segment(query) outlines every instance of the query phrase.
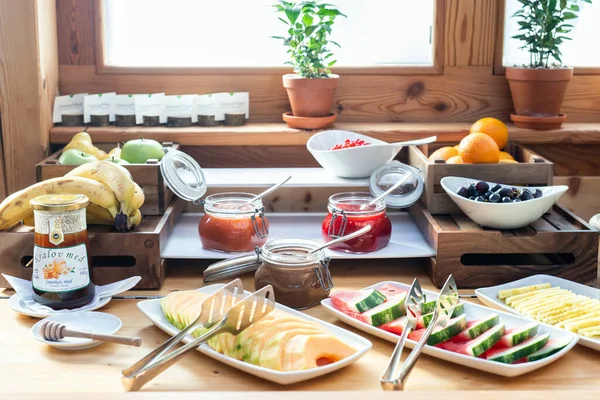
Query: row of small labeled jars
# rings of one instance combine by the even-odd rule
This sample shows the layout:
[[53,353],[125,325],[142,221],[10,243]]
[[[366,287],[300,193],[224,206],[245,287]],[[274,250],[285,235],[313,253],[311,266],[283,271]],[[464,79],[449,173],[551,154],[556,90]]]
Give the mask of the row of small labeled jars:
[[[265,209],[261,200],[251,201],[254,195],[243,193],[222,193],[206,197],[204,204],[205,213],[199,224],[199,231],[202,244],[205,249],[227,252],[248,252],[264,245],[268,239],[269,225],[267,218],[264,214]],[[328,211],[321,228],[323,240],[328,241],[357,231],[368,225],[372,228],[366,233],[354,239],[332,246],[332,250],[354,253],[367,253],[379,250],[387,246],[390,240],[392,227],[390,221],[386,215],[386,204],[385,199],[369,204],[375,197],[369,193],[347,192],[334,195],[329,198]]]

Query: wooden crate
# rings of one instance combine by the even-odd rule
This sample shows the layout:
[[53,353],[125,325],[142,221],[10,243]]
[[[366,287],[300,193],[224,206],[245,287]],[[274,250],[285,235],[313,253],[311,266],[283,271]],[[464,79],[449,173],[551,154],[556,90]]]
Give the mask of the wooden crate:
[[[161,259],[161,248],[166,245],[167,240],[182,210],[184,201],[175,198],[162,216],[145,216],[140,225],[129,232],[125,233],[114,232],[109,226],[88,226],[90,245],[89,249],[92,259],[92,276],[95,283],[101,285],[107,284],[137,275],[143,278],[134,289],[159,289],[164,281],[166,274],[166,260]],[[26,279],[31,279],[32,269],[28,264],[32,257],[34,238],[33,227],[18,226],[11,231],[0,232],[0,272]],[[4,278],[0,274],[0,287],[9,287]]]
[[[160,166],[159,162],[153,161],[149,161],[145,164],[136,164],[124,165],[130,172],[134,181],[143,189],[145,196],[145,202],[141,209],[142,215],[157,216],[163,215],[174,196],[173,192],[167,187],[160,170]],[[36,165],[36,177],[38,182],[52,178],[61,177],[76,167],[76,165],[62,165],[57,162],[62,152],[62,148]],[[117,144],[99,144],[98,147],[107,152],[112,148],[117,147]],[[169,142],[163,142],[163,146],[178,149],[180,145]]]
[[409,209],[419,227],[436,250],[436,257],[427,260],[426,267],[428,274],[436,286],[442,287],[449,274],[453,274],[459,287],[464,288],[474,288],[500,284],[536,274],[550,274],[581,283],[589,283],[598,278],[598,232],[572,213],[557,204],[539,220],[524,228],[513,230],[501,230],[482,228],[463,214],[432,215],[419,202]]
[[461,212],[458,207],[442,188],[440,183],[441,179],[447,176],[458,176],[489,181],[509,185],[520,185],[543,186],[552,185],[553,179],[553,163],[519,144],[509,143],[506,149],[520,164],[447,164],[442,160],[432,161],[428,159],[429,155],[439,148],[445,146],[451,146],[451,144],[435,143],[430,145],[418,146],[409,146],[409,163],[421,171],[425,184],[424,190],[421,199],[431,214],[443,214]]

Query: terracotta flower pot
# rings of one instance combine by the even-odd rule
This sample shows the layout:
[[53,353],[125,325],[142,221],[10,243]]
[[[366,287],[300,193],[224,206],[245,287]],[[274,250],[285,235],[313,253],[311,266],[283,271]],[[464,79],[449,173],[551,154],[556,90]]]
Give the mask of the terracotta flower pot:
[[291,106],[293,115],[299,117],[324,117],[330,115],[331,105],[332,107],[334,93],[339,81],[339,76],[334,74],[329,75],[329,78],[301,78],[294,74],[287,74],[283,76],[283,85],[286,89]]
[[569,82],[573,76],[573,68],[524,68],[506,67],[506,78],[508,79],[514,106],[517,115],[541,117],[555,117],[559,115],[563,99]]

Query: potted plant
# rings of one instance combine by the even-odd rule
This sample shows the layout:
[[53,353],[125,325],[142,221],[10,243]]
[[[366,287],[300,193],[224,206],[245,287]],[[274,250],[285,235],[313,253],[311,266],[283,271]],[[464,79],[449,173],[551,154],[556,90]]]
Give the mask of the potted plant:
[[333,95],[338,84],[339,76],[331,73],[330,69],[336,62],[330,49],[330,45],[339,46],[336,42],[329,39],[335,20],[339,16],[346,17],[334,5],[313,1],[280,1],[272,7],[281,15],[280,20],[287,25],[287,36],[274,36],[274,38],[282,40],[291,59],[286,64],[292,65],[295,73],[283,75],[283,84],[287,91],[293,114],[296,123],[300,122],[301,128],[315,128],[327,126],[335,120],[335,116],[330,112],[333,101]]
[[[511,115],[511,119],[519,127],[538,129],[552,129],[559,128],[566,119],[566,114],[560,114],[561,105],[569,82],[573,76],[573,68],[562,65],[560,46],[566,40],[571,40],[567,35],[573,27],[569,22],[577,17],[579,11],[578,0],[519,0],[522,6],[513,16],[518,19],[520,33],[512,37],[523,42],[522,49],[526,49],[529,53],[530,58],[529,65],[518,67],[506,67],[506,76],[508,80],[515,109],[515,113]],[[590,4],[592,0],[580,0]]]

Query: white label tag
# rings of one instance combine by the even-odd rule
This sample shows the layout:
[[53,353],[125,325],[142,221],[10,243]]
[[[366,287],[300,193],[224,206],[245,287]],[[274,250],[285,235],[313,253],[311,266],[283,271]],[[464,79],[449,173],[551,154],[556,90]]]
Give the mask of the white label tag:
[[166,123],[168,117],[192,117],[192,122],[197,122],[197,116],[192,116],[192,111],[194,99],[197,95],[174,95],[170,96],[164,96],[164,106],[160,115],[160,123]]
[[84,96],[88,95],[86,93],[72,95],[58,96],[55,99],[53,113],[53,122],[58,123],[62,122],[62,114],[84,114],[84,105],[83,107]]
[[110,110],[111,100],[115,93],[116,92],[109,92],[111,93],[106,93],[89,95],[85,96],[83,104],[84,106],[84,123],[91,123],[91,115],[109,115],[109,121],[110,119]]
[[249,92],[232,92],[230,93],[218,93],[214,94],[217,106],[216,119],[218,121],[224,120],[224,114],[228,113],[231,114],[239,114],[244,113],[247,120],[249,117]]
[[127,95],[116,95],[112,96],[111,100],[110,111],[110,121],[114,122],[116,118],[115,115],[135,115],[135,108],[134,95],[131,94]]
[[164,101],[165,93],[156,93],[152,94],[136,95],[134,97],[134,104],[136,116],[136,124],[141,125],[143,122],[143,116],[160,116],[164,107]]
[[33,270],[32,281],[33,287],[41,291],[48,292],[65,292],[77,290],[85,287],[90,284],[90,280],[87,253],[86,244],[81,244],[77,246],[53,249],[34,246],[33,259]]

